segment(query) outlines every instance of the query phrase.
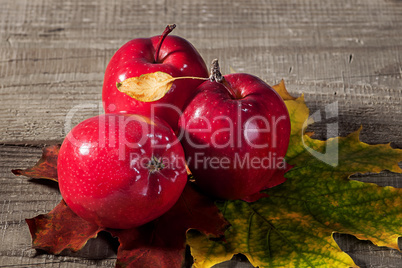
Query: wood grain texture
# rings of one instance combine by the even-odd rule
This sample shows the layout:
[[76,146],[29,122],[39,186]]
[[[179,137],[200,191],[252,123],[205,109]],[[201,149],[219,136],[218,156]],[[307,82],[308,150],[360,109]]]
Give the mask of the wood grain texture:
[[[338,102],[339,116],[319,123],[312,128],[318,138],[327,138],[325,126],[329,122],[339,122],[339,133],[344,136],[363,125],[362,140],[369,143],[391,143],[402,149],[402,2],[397,0],[343,0],[337,1],[287,0],[253,1],[244,0],[224,1],[203,0],[195,1],[172,0],[125,1],[29,0],[0,1],[0,142],[0,207],[0,267],[45,267],[77,267],[96,266],[113,267],[115,254],[105,241],[99,238],[77,254],[66,253],[62,256],[36,255],[30,248],[29,231],[23,219],[50,211],[61,199],[56,187],[16,177],[9,171],[14,168],[24,168],[34,163],[41,156],[41,147],[45,144],[60,143],[69,129],[68,122],[73,126],[84,119],[103,112],[101,101],[101,92],[104,70],[113,53],[123,44],[132,38],[158,35],[169,22],[178,24],[173,34],[182,36],[194,44],[207,62],[219,57],[224,74],[232,69],[257,75],[272,85],[284,79],[289,90],[296,95],[304,93],[311,111],[325,111],[326,104]],[[401,267],[402,254],[393,250],[378,248],[345,235],[337,235],[336,239],[344,250],[350,254],[361,267]],[[384,185],[402,186],[401,175],[383,173],[358,178]],[[239,268],[247,264],[236,263]]]

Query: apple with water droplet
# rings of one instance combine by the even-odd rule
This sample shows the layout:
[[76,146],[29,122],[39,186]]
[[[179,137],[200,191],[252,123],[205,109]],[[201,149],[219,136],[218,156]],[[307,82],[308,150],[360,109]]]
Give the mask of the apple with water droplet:
[[132,228],[150,222],[168,211],[176,202],[180,196],[187,181],[187,175],[183,149],[173,131],[167,123],[157,118],[151,119],[145,116],[128,114],[107,114],[90,118],[75,126],[68,134],[62,144],[58,157],[58,177],[61,194],[68,206],[78,215],[84,219],[103,227],[122,229]]
[[178,119],[187,101],[192,97],[197,86],[203,82],[199,80],[179,80],[174,82],[171,89],[162,99],[152,102],[142,102],[132,98],[121,92],[117,89],[116,84],[132,77],[137,77],[143,74],[152,73],[159,71],[166,73],[174,77],[179,77],[188,76],[206,78],[208,77],[208,71],[204,61],[198,52],[191,43],[181,37],[168,35],[175,27],[175,25],[168,25],[162,35],[149,38],[139,38],[129,41],[116,52],[110,61],[105,72],[102,96],[104,109],[106,113],[131,113],[157,116],[165,120],[176,131]]
[[225,199],[241,199],[253,201],[261,197],[260,191],[274,185],[273,174],[280,168],[286,169],[284,158],[287,151],[290,135],[290,121],[288,112],[284,102],[274,89],[257,77],[249,74],[238,74],[220,75],[218,61],[214,61],[211,80],[200,85],[195,96],[187,106],[179,120],[179,135],[186,154],[188,165],[198,186],[206,192],[214,196]]

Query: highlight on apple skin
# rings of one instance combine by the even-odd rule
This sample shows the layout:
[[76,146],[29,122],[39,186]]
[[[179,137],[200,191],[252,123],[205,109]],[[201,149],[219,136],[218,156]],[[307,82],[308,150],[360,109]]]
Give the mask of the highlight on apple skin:
[[179,198],[187,181],[187,175],[183,149],[177,138],[168,124],[162,120],[141,115],[119,114],[107,114],[90,118],[75,126],[67,135],[60,149],[57,166],[61,195],[69,207],[79,216],[88,221],[103,227],[119,229],[127,229],[142,225],[155,219],[169,210]]
[[168,25],[164,32],[161,36],[156,36],[149,38],[139,38],[131,40],[122,46],[113,56],[107,66],[104,77],[102,96],[103,105],[106,113],[127,113],[142,114],[150,116],[156,116],[165,120],[175,131],[177,128],[177,123],[180,115],[185,105],[193,95],[197,86],[203,82],[199,80],[179,80],[174,82],[169,92],[160,100],[153,102],[142,102],[132,98],[121,92],[117,89],[116,84],[122,82],[128,78],[135,77],[142,75],[159,71],[164,72],[174,77],[190,76],[195,77],[208,78],[208,71],[204,61],[194,46],[182,37],[167,35],[174,29],[175,25]]
[[272,176],[279,169],[286,169],[284,158],[287,151],[290,135],[290,121],[288,112],[284,102],[276,91],[259,78],[249,74],[238,73],[220,76],[212,81],[205,82],[198,87],[196,95],[185,109],[179,121],[179,136],[184,148],[188,165],[194,177],[196,184],[207,193],[222,199],[253,199],[252,196],[269,187]]

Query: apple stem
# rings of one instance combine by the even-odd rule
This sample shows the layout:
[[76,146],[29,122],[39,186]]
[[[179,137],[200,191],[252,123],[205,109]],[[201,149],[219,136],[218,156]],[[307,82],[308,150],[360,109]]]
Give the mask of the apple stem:
[[215,82],[214,81],[222,84],[227,90],[232,99],[237,99],[241,97],[237,94],[236,93],[231,86],[220,72],[220,68],[219,64],[218,59],[214,59],[211,64],[211,73],[209,79],[211,82]]
[[171,31],[172,32],[174,28],[175,30],[176,25],[174,24],[169,24],[171,25],[167,25],[164,31],[160,37],[158,44],[157,44],[154,58],[156,63],[160,62],[159,61],[159,54],[162,44],[164,40],[168,35]]

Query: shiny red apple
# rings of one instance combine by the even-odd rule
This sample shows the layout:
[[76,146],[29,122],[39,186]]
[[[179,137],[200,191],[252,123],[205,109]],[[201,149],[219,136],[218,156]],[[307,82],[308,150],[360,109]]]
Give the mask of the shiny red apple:
[[183,191],[187,178],[183,149],[172,130],[166,123],[156,118],[151,119],[144,116],[124,114],[109,114],[93,117],[82,122],[72,129],[65,139],[60,149],[58,160],[58,177],[61,194],[69,207],[78,215],[84,219],[104,227],[123,229],[135,227],[149,222],[163,214],[173,206]]
[[153,102],[144,102],[138,101],[117,90],[116,84],[121,82],[128,78],[137,77],[143,74],[151,73],[159,71],[167,73],[174,77],[192,76],[208,78],[208,71],[202,58],[192,44],[180,37],[167,35],[174,29],[175,25],[169,25],[161,36],[156,36],[149,38],[140,38],[129,41],[116,52],[110,61],[105,72],[102,96],[105,113],[130,113],[150,115],[155,115],[163,119],[170,124],[172,128],[176,130],[178,119],[185,104],[194,93],[196,87],[203,81],[188,79],[175,81],[169,92],[160,100]]
[[196,182],[201,189],[214,196],[225,199],[239,199],[254,200],[253,196],[258,196],[260,191],[270,186],[270,181],[275,171],[281,168],[286,168],[283,161],[288,147],[290,132],[290,121],[288,112],[284,102],[276,92],[262,80],[252,75],[246,74],[232,74],[222,77],[219,72],[217,77],[200,85],[195,96],[184,111],[179,121],[179,133],[186,155],[188,165],[194,176]]

